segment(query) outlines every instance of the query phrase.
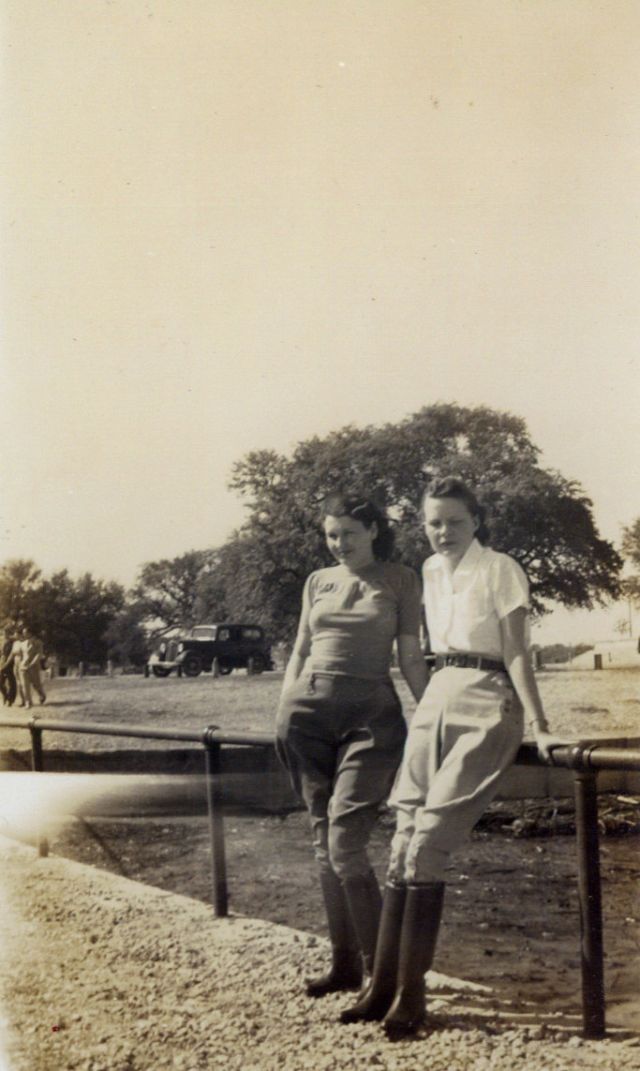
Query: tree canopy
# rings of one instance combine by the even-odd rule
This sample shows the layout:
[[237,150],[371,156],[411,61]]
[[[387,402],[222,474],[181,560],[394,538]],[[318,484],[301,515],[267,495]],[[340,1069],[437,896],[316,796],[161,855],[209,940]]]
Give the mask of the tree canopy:
[[31,560],[18,559],[9,561],[0,568],[0,615],[6,626],[14,626],[20,622],[26,624],[43,642],[46,651],[69,663],[81,661],[103,663],[109,655],[109,645],[105,635],[107,628],[125,604],[125,591],[119,584],[95,579],[89,572],[74,580],[66,569],[56,572],[49,578],[43,578],[39,569]]
[[0,567],[0,618],[3,622],[13,625],[20,620],[28,620],[33,602],[34,596],[41,578],[41,571],[31,559],[10,559]]
[[[629,560],[634,567],[640,569],[640,516],[630,525],[623,529],[622,548],[623,555]],[[640,575],[634,573],[622,580],[622,594],[636,606],[640,606]]]
[[[70,660],[103,661],[107,658],[143,662],[149,635],[205,621],[231,620],[260,623],[273,641],[291,642],[295,631],[305,577],[314,569],[331,563],[319,522],[319,504],[326,495],[337,490],[376,500],[390,514],[396,533],[395,558],[418,570],[429,551],[420,516],[420,500],[426,482],[431,476],[458,475],[469,483],[488,510],[492,546],[513,555],[524,567],[530,580],[534,610],[542,614],[550,601],[585,609],[621,595],[640,600],[640,580],[635,576],[620,582],[622,559],[611,543],[598,536],[590,501],[578,483],[540,465],[540,453],[521,418],[483,406],[467,408],[451,404],[433,404],[398,423],[364,427],[347,426],[322,438],[314,436],[298,444],[289,458],[272,450],[252,451],[234,465],[229,486],[246,502],[247,520],[222,547],[189,551],[175,558],[145,563],[127,598],[120,585],[96,580],[89,573],[74,581],[64,569],[45,580],[32,560],[10,561],[0,568],[0,616],[6,623],[23,619],[41,636],[48,650]],[[640,567],[640,519],[623,531],[623,553]]]
[[199,585],[218,560],[218,553],[213,549],[189,551],[175,558],[146,563],[141,569],[135,585],[130,594],[130,598],[136,605],[139,621],[145,621],[152,632],[159,633],[165,632],[174,627],[188,627],[200,620]]
[[290,458],[270,450],[252,451],[234,465],[229,486],[244,498],[248,519],[219,552],[218,559],[199,588],[202,604],[211,616],[217,609],[262,623],[274,639],[290,640],[295,629],[304,579],[310,571],[330,562],[318,521],[318,505],[329,492],[343,490],[374,499],[387,508],[396,528],[396,558],[417,569],[429,552],[419,516],[419,504],[426,480],[435,475],[456,474],[468,481],[488,510],[492,546],[519,559],[530,579],[534,609],[543,613],[546,601],[558,601],[567,606],[588,608],[618,595],[621,558],[611,543],[598,537],[590,501],[578,484],[539,464],[540,453],[521,418],[483,406],[467,408],[451,404],[427,406],[399,423],[359,428],[350,425],[322,438],[315,436],[298,444]]

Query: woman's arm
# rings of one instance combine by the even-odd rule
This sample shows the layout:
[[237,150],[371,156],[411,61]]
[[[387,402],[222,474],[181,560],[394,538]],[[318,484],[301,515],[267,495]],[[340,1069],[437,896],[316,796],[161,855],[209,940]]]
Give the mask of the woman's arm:
[[547,721],[531,663],[526,641],[526,625],[527,611],[525,607],[518,607],[500,620],[502,638],[503,658],[514,688],[524,708],[525,724],[533,729],[538,752],[544,761],[551,761],[550,749],[565,742],[549,734]]
[[304,666],[308,653],[301,650],[296,642],[286,668],[283,680],[282,693],[283,693],[296,682],[300,675]]
[[282,694],[296,682],[302,672],[305,663],[311,649],[311,634],[309,624],[309,615],[311,606],[310,587],[312,573],[305,583],[303,592],[301,612],[294,646],[284,674],[282,689]]
[[397,637],[398,662],[402,673],[416,701],[419,702],[424,692],[428,682],[428,673],[424,656],[419,639],[416,635],[402,634]]

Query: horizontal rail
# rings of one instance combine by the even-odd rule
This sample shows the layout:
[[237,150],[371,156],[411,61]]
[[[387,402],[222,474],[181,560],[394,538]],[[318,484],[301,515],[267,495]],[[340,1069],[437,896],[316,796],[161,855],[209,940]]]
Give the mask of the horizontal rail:
[[[636,746],[611,746],[608,741],[600,743],[596,741],[583,741],[575,744],[554,748],[552,754],[552,765],[557,766],[563,766],[575,771],[586,770],[612,770],[635,771],[640,770],[640,748]],[[639,742],[633,740],[634,745]]]
[[269,733],[222,732],[217,726],[211,726],[202,730],[156,729],[142,725],[111,723],[89,723],[61,719],[57,720],[33,717],[27,722],[17,719],[0,719],[0,728],[8,727],[26,730],[36,728],[40,731],[78,733],[88,735],[97,735],[181,741],[197,743],[206,746],[210,744],[222,744],[256,746],[273,746],[275,737]]
[[[213,725],[204,729],[151,728],[145,725],[113,723],[90,723],[72,720],[40,718],[35,716],[26,721],[16,718],[4,718],[0,720],[0,728],[8,727],[29,730],[33,728],[45,731],[190,742],[205,745],[274,746],[275,735],[267,732],[226,732]],[[553,749],[551,763],[546,763],[540,758],[535,743],[522,743],[516,756],[515,764],[522,765],[565,767],[571,769],[640,771],[640,739],[629,737],[628,742],[631,746],[625,746],[626,739],[578,741],[561,745]]]

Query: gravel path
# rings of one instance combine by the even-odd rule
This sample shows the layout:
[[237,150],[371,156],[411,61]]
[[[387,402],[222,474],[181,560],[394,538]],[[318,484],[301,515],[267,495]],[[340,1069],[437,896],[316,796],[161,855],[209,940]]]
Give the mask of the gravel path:
[[464,984],[440,975],[430,976],[432,1032],[412,1042],[389,1043],[376,1024],[342,1027],[336,1021],[344,995],[311,1002],[301,991],[301,975],[323,965],[327,953],[325,940],[273,924],[241,917],[216,921],[207,905],[60,858],[39,859],[33,849],[1,838],[0,931],[4,952],[3,991],[4,1020],[0,1061],[4,1071],[145,1071],[221,1069],[228,1071],[368,1071],[372,1068],[393,1071],[562,1071],[579,1068],[618,1071],[640,1067],[640,1038],[619,1033],[601,1042],[584,1042],[577,1036],[578,1022],[550,1009],[499,1000],[487,987]]

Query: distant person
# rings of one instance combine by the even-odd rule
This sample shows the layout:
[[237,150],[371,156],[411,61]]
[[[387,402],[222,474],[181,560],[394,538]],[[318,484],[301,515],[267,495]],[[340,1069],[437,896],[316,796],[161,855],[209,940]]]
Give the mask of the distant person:
[[501,776],[514,760],[523,737],[524,721],[533,729],[540,755],[548,761],[551,746],[561,742],[550,737],[528,650],[529,589],[525,573],[513,558],[489,549],[483,511],[472,491],[458,478],[435,479],[426,490],[422,503],[426,533],[434,553],[423,565],[425,612],[431,648],[435,655],[435,671],[413,718],[399,776],[389,803],[397,815],[372,980],[356,1005],[342,1013],[342,1022],[380,1019],[389,1037],[396,1038],[415,1034],[425,1020],[425,973],[432,965],[443,905],[446,872],[452,852],[462,845],[494,796]]
[[3,705],[11,707],[15,701],[17,693],[17,686],[15,670],[13,649],[15,640],[13,626],[6,626],[4,633],[0,653],[0,688],[2,695]]
[[20,631],[17,644],[14,644],[15,658],[19,691],[21,699],[21,705],[27,708],[31,708],[31,687],[38,693],[40,704],[45,704],[46,696],[41,682],[40,671],[41,663],[43,656],[43,646],[40,640],[35,637],[28,626],[23,626]]
[[426,686],[427,672],[419,641],[420,595],[418,578],[410,568],[389,561],[394,539],[387,518],[371,501],[335,494],[325,500],[322,511],[325,540],[338,564],[312,572],[305,583],[296,641],[285,673],[276,726],[276,750],[308,810],[332,948],[332,963],[328,973],[307,982],[307,994],[314,997],[360,986],[364,970],[371,971],[381,907],[381,893],[367,855],[367,844],[380,806],[392,787],[406,736],[405,720],[389,673],[393,643],[397,641],[399,666],[417,701]]

